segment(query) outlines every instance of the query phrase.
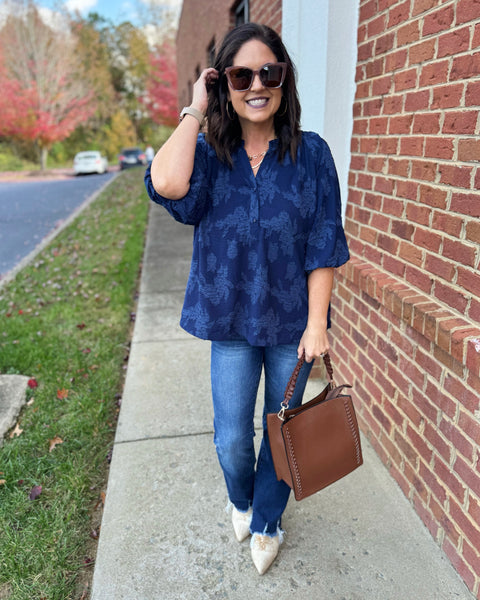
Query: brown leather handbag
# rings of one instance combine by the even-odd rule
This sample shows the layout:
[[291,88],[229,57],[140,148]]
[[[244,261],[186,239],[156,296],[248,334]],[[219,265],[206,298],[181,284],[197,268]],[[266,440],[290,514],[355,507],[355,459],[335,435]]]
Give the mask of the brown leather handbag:
[[346,384],[336,387],[333,381],[333,371],[329,355],[325,354],[323,358],[330,381],[323,391],[313,399],[297,408],[288,409],[289,402],[292,397],[300,370],[305,360],[305,355],[298,361],[287,386],[279,413],[267,413],[267,425],[269,438],[277,479],[283,480],[293,489],[296,500],[301,500],[342,478],[361,465],[363,461],[359,431],[354,406],[350,395],[344,392],[352,386]]

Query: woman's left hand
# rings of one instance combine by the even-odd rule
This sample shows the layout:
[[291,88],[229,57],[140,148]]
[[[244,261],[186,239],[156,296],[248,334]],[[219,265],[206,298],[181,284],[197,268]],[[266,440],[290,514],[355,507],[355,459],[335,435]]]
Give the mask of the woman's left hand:
[[329,345],[327,333],[327,329],[323,328],[315,331],[307,326],[303,334],[298,347],[298,358],[300,358],[305,351],[305,358],[306,362],[310,362],[328,352],[330,348]]

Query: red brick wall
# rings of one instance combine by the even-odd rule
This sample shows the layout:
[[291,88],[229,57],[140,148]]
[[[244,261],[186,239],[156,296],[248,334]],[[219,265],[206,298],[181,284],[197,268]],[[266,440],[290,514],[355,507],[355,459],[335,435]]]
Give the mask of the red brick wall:
[[250,20],[253,22],[264,24],[269,26],[274,29],[281,35],[282,23],[282,0],[250,0]]
[[470,588],[480,598],[480,246],[480,143],[479,139],[480,71],[480,1],[474,0],[361,0],[351,161],[346,227],[353,259],[338,271],[333,304],[332,352],[339,374],[337,379],[354,383],[359,420],[368,438],[432,534]]
[[196,71],[200,72],[208,66],[208,48],[213,39],[217,43],[221,40],[230,27],[230,9],[233,0],[210,0],[206,1],[192,0],[184,0],[177,35],[177,62],[179,111],[184,106],[188,106],[191,102],[191,87],[197,78]]
[[[193,83],[197,80],[196,71],[200,72],[208,66],[208,49],[213,39],[216,44],[220,43],[227,32],[233,25],[232,9],[238,2],[231,0],[184,0],[177,36],[178,103],[179,109],[191,103],[191,90]],[[250,20],[268,25],[281,33],[281,0],[250,0],[249,6]]]

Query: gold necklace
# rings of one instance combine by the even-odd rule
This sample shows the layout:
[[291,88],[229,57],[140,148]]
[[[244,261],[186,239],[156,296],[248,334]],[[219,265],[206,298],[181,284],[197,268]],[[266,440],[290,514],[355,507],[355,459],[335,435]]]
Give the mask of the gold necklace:
[[248,155],[247,153],[248,158],[250,162],[255,159],[260,157],[264,157],[266,154],[268,150],[268,149],[258,154],[252,155]]
[[251,166],[253,170],[259,167],[263,161],[266,154],[268,150],[268,147],[266,150],[260,153],[252,155],[250,155],[246,154],[250,162],[261,157],[261,160],[256,164]]
[[263,161],[264,157],[265,156],[263,156],[260,161],[256,164],[255,165],[251,165],[252,169],[255,169],[260,166]]

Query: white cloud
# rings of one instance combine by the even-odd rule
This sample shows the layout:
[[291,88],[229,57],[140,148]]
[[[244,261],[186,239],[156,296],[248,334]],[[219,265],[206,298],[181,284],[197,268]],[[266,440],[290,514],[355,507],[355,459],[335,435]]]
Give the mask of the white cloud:
[[[42,21],[53,30],[64,32],[69,28],[63,15],[48,8],[43,6],[36,6]],[[3,26],[9,15],[14,15],[18,17],[25,13],[26,7],[20,7],[14,2],[7,0],[2,3],[0,1],[0,28]]]
[[78,11],[81,13],[89,11],[97,5],[97,0],[68,0],[64,3],[67,9],[72,12]]
[[0,4],[0,28],[3,27],[3,26],[5,22],[8,17],[9,13],[8,8],[6,5],[2,4]]
[[142,3],[148,6],[151,4],[178,9],[181,7],[183,0],[141,0],[141,4]]
[[134,5],[131,1],[125,0],[121,5],[119,13],[125,20],[129,20],[134,21],[137,15],[136,7]]
[[44,23],[52,29],[58,31],[58,32],[66,30],[68,26],[64,15],[60,13],[54,11],[46,7],[38,7],[39,14]]

